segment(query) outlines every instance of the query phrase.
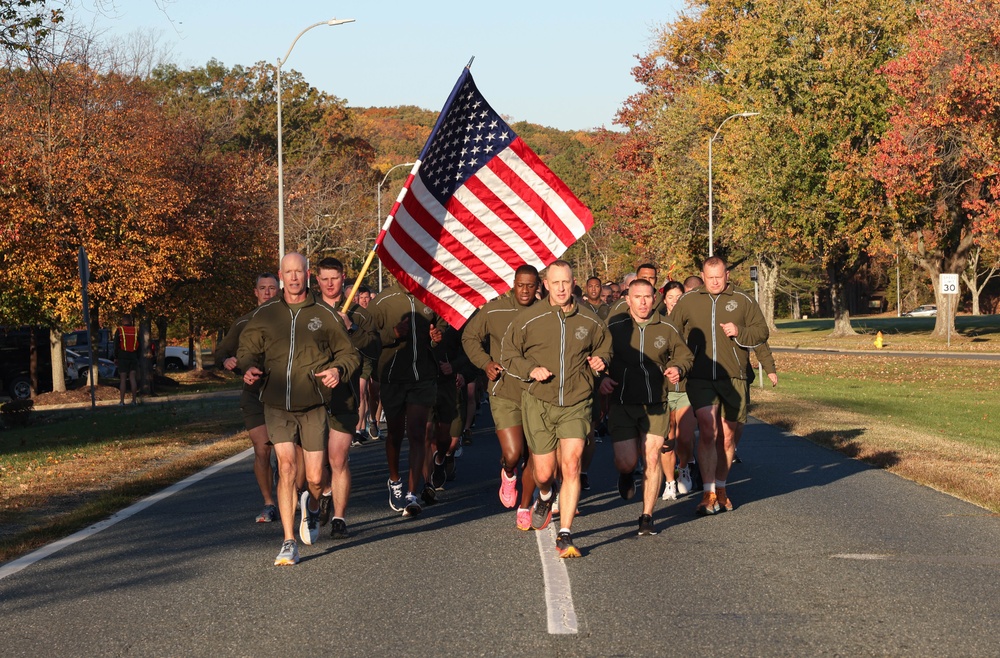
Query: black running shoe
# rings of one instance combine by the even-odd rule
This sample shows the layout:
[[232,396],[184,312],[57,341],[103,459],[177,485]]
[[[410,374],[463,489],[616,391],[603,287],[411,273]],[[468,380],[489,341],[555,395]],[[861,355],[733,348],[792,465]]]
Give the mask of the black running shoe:
[[559,558],[577,558],[581,557],[581,553],[575,546],[573,543],[571,533],[567,531],[563,531],[558,534],[556,542],[556,547]]
[[620,473],[618,480],[618,490],[622,499],[629,500],[634,497],[636,489],[635,488],[635,481],[632,473]]
[[320,496],[319,507],[319,521],[320,527],[325,527],[330,520],[332,511],[332,494],[325,494]]
[[347,529],[346,523],[343,519],[337,518],[333,518],[331,526],[331,539],[344,539],[350,537],[350,535]]
[[436,503],[436,488],[430,483],[425,483],[425,484],[421,492],[421,499],[424,501],[425,505],[432,505]]
[[472,445],[472,440],[471,429],[465,429],[462,434],[462,445],[469,446],[467,445]]
[[444,463],[438,463],[438,452],[435,451],[432,458],[433,468],[431,478],[431,484],[433,489],[441,489],[446,481],[447,477],[446,468]]
[[353,437],[350,445],[353,447],[361,446],[366,440],[365,436],[360,432],[356,432]]
[[581,490],[586,491],[590,491],[591,489],[589,478],[589,476],[586,472],[580,473],[580,482]]
[[657,532],[653,524],[652,516],[644,514],[640,516],[639,521],[638,536],[647,536],[656,535]]
[[446,481],[454,481],[456,476],[456,459],[454,454],[449,453],[445,455],[444,463],[446,474]]

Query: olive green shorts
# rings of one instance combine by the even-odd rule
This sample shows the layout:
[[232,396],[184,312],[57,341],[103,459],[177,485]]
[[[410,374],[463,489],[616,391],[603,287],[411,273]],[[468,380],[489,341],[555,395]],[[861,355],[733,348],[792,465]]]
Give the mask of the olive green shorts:
[[669,411],[675,411],[692,406],[686,391],[676,392],[670,391],[672,392],[668,392],[668,407]]
[[435,380],[423,381],[390,384],[384,382],[380,388],[380,396],[384,411],[387,418],[397,417],[404,413],[408,405],[412,405],[425,407],[429,410],[434,407],[437,399],[437,385]]
[[588,440],[592,427],[592,409],[593,401],[590,397],[573,405],[563,407],[542,401],[525,391],[522,395],[522,407],[523,425],[529,449],[532,454],[543,455],[555,451],[560,439],[579,439]]
[[356,432],[358,417],[357,413],[351,414],[342,414],[332,415],[327,410],[327,421],[329,429],[335,431],[352,435]]
[[264,405],[259,399],[259,392],[243,390],[240,399],[240,407],[246,429],[250,430],[265,424]]
[[686,386],[688,395],[692,406],[695,410],[710,406],[721,405],[722,419],[741,423],[745,423],[747,419],[747,404],[748,394],[746,381],[742,379],[723,379],[717,380],[689,379]]
[[377,370],[376,360],[361,355],[361,367],[360,378],[371,380],[374,372]]
[[612,404],[609,409],[608,428],[612,442],[633,440],[647,434],[663,437],[666,436],[669,426],[669,415],[663,402],[646,405],[640,404]]
[[321,451],[325,449],[328,433],[327,416],[326,409],[321,405],[302,412],[289,412],[282,409],[264,405],[265,418],[269,439],[274,444],[289,442],[298,442],[305,451]]
[[523,425],[521,404],[503,397],[495,396],[490,396],[489,402],[496,430],[503,430],[515,427],[522,427]]
[[455,378],[450,377],[437,380],[437,395],[436,402],[430,412],[429,421],[435,424],[449,424],[450,436],[459,436],[464,426],[459,409],[459,401],[460,397]]

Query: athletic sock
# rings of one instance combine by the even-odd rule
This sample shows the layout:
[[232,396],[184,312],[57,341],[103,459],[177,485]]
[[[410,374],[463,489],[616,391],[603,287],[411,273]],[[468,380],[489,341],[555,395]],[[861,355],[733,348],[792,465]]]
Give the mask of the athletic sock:
[[570,528],[562,527],[563,528],[560,528],[558,535],[564,532],[566,533],[570,533],[571,535],[571,531]]
[[552,498],[553,492],[552,488],[547,494],[540,492],[539,493],[539,499],[543,501],[548,501]]

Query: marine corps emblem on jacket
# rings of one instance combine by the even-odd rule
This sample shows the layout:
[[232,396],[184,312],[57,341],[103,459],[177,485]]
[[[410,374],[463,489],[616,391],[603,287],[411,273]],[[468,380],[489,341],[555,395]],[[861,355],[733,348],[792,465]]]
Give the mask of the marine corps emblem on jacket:
[[312,332],[318,331],[323,326],[320,317],[315,317],[309,320],[307,327]]
[[731,300],[726,304],[725,309],[726,311],[731,313],[731,312],[735,311],[738,306],[738,302],[735,300]]
[[588,329],[586,327],[580,326],[575,331],[574,335],[576,339],[581,341],[586,339],[589,333]]
[[666,344],[666,338],[663,336],[658,336],[654,341],[654,347],[658,350],[663,348]]

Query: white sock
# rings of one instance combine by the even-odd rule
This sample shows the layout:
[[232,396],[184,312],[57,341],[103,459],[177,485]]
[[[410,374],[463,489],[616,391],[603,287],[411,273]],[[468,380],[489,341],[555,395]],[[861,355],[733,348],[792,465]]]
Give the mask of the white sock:
[[571,531],[569,528],[561,527],[558,534],[560,534],[564,532],[566,533],[570,533],[571,535]]
[[539,499],[543,501],[547,501],[551,499],[552,497],[552,491],[550,488],[550,490],[547,494],[540,492],[539,493]]

